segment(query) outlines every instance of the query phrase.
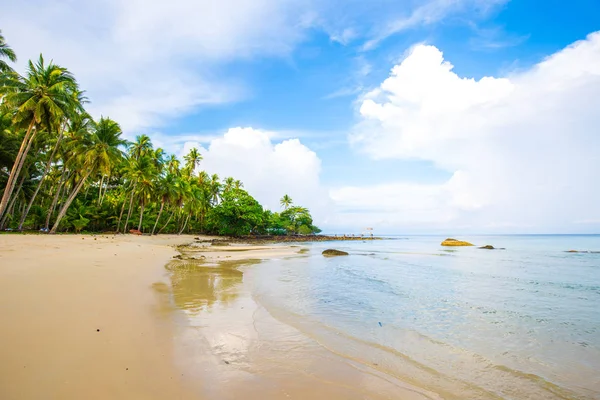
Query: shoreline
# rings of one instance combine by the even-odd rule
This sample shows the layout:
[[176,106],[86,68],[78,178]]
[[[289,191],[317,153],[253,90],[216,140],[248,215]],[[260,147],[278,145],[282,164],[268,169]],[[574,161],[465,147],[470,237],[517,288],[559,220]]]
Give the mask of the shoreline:
[[[266,259],[273,260],[302,256],[302,246],[241,244],[224,246],[206,246],[211,237],[165,235],[160,236],[106,235],[0,235],[0,307],[5,323],[1,333],[0,397],[7,400],[47,398],[134,399],[232,399],[241,397],[274,400],[282,397],[323,399],[398,398],[417,400],[438,398],[435,394],[399,381],[390,382],[390,377],[336,355],[299,331],[275,318],[254,298],[252,265]],[[187,257],[180,260],[176,250],[183,250]]]
[[302,246],[259,246],[251,244],[219,246],[214,247],[206,241],[198,240],[194,244],[178,246],[181,256],[175,256],[168,268],[171,272],[173,303],[185,317],[178,340],[183,367],[196,382],[205,382],[202,399],[236,399],[243,398],[269,400],[284,398],[338,400],[368,399],[441,400],[440,395],[398,379],[379,370],[376,366],[343,356],[325,346],[313,337],[278,318],[261,302],[254,290],[257,277],[255,273],[262,261],[272,262],[305,257]]

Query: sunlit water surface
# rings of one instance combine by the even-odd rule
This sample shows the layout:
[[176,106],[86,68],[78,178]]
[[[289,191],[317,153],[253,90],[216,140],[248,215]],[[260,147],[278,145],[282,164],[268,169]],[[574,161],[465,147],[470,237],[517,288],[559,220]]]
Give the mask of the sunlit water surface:
[[[567,253],[570,249],[600,251],[600,235],[545,235],[541,236],[476,236],[463,238],[480,245],[491,244],[506,250],[484,250],[473,247],[447,248],[439,246],[443,237],[427,236],[398,237],[393,240],[322,243],[307,244],[310,250],[304,257],[268,261],[253,266],[244,273],[251,275],[253,297],[276,318],[294,327],[340,356],[372,366],[387,374],[427,387],[443,395],[455,398],[568,399],[600,399],[600,253]],[[321,250],[331,247],[349,252],[347,257],[324,258]]]

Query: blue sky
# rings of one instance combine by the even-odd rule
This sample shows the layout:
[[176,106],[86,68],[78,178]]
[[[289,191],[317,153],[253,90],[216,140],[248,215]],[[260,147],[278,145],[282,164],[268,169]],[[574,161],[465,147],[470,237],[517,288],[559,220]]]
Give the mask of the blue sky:
[[[600,3],[596,0],[550,1],[518,0],[375,0],[368,2],[353,0],[227,0],[176,0],[169,3],[135,0],[122,4],[115,0],[14,2],[1,0],[0,28],[20,57],[20,65],[40,52],[74,72],[92,100],[90,110],[96,115],[108,115],[120,121],[128,137],[148,132],[157,144],[180,155],[192,146],[202,147],[207,171],[242,177],[248,190],[266,205],[277,208],[277,198],[285,192],[313,209],[318,222],[328,230],[360,231],[365,224],[385,232],[599,232],[598,190],[573,187],[569,177],[595,179],[600,162],[588,149],[599,142],[593,126],[599,121],[590,103],[600,98],[600,71],[597,36],[587,36],[600,29]],[[545,173],[559,155],[570,168],[562,181],[545,182]],[[545,138],[562,145],[555,148],[535,145]],[[560,82],[561,93],[547,92],[550,82]],[[585,41],[572,53],[564,49],[578,41]],[[498,183],[488,187],[482,172]],[[541,110],[524,111],[533,103],[539,104]],[[588,101],[575,109],[572,99]],[[70,23],[56,25],[56,17]],[[555,61],[539,66],[554,55]],[[557,128],[572,125],[574,130]]]

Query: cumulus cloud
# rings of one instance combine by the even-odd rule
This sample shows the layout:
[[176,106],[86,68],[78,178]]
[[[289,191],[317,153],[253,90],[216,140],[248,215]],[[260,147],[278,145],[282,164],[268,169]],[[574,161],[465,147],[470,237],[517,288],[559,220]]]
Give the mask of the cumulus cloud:
[[317,154],[301,143],[299,139],[290,139],[275,143],[271,140],[278,134],[256,129],[239,127],[230,129],[221,136],[214,139],[207,145],[191,140],[183,145],[180,155],[186,154],[192,147],[196,147],[201,151],[203,158],[200,168],[211,174],[216,173],[222,178],[231,176],[242,181],[245,189],[270,210],[280,210],[279,200],[285,194],[290,195],[296,204],[311,208],[314,218],[323,221],[326,215],[329,204],[328,194],[320,183],[321,161]]
[[120,122],[129,138],[138,132],[154,129],[199,107],[238,101],[250,97],[252,88],[222,67],[230,62],[260,57],[287,57],[312,29],[325,29],[333,40],[346,44],[354,40],[377,36],[378,40],[399,30],[397,24],[385,32],[373,31],[373,26],[380,26],[382,20],[396,21],[403,15],[412,15],[407,26],[434,22],[453,9],[465,9],[464,4],[494,3],[501,0],[420,0],[399,4],[394,0],[379,0],[379,6],[359,0],[172,0],[167,2],[158,0],[92,0],[82,1],[60,0],[34,0],[22,1],[0,0],[0,25],[10,45],[17,51],[20,60],[18,69],[23,70],[27,59],[36,59],[40,52],[74,73],[92,101],[88,108],[94,116],[107,115]]
[[357,204],[376,204],[382,207],[380,211],[375,207],[362,214],[362,218],[385,220],[387,224],[404,227],[461,228],[482,231],[507,229],[513,231],[592,231],[598,229],[600,190],[595,183],[600,181],[600,136],[597,129],[600,123],[597,105],[600,101],[600,33],[593,33],[585,40],[575,43],[527,70],[501,78],[487,77],[477,80],[461,77],[452,71],[453,67],[434,46],[419,45],[414,47],[403,61],[392,69],[390,77],[361,100],[359,112],[362,119],[349,139],[354,146],[375,159],[390,158],[426,160],[453,174],[447,182],[437,185],[409,185],[399,182],[377,187],[339,188],[331,192],[342,213],[353,214]]

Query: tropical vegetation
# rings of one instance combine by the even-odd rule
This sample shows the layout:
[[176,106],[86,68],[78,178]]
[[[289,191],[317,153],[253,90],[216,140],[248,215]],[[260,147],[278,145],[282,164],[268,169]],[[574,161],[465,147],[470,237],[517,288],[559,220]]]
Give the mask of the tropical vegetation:
[[92,231],[129,232],[132,228],[148,234],[167,233],[206,233],[226,235],[271,234],[313,234],[318,232],[308,209],[295,205],[287,194],[282,197],[280,213],[267,210],[243,188],[243,183],[231,177],[222,178],[202,170],[202,156],[197,148],[192,149],[181,159],[153,146],[150,136],[139,135],[131,142],[126,140],[118,123],[107,117],[93,118],[84,110],[88,101],[73,75],[65,68],[40,56],[36,61],[29,61],[24,75],[15,72],[13,64],[18,58],[0,33],[0,211],[0,230],[36,230],[50,233]]

